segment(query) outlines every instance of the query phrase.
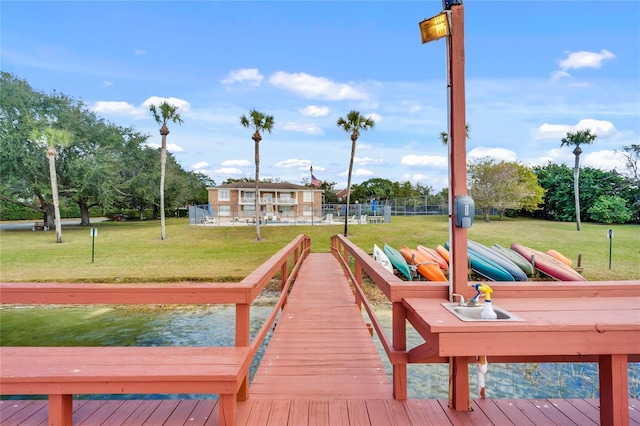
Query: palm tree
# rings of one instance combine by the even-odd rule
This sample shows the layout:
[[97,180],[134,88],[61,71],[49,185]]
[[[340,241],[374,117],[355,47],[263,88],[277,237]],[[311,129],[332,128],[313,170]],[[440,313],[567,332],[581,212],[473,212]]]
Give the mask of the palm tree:
[[167,122],[170,121],[180,124],[183,122],[179,114],[177,113],[178,107],[167,103],[165,100],[159,106],[159,112],[156,105],[150,104],[149,109],[155,120],[161,127],[159,131],[162,138],[161,153],[161,169],[160,192],[161,231],[161,239],[166,240],[165,215],[165,209],[164,188],[165,180],[166,158],[166,137],[170,132],[167,126]]
[[41,131],[37,131],[33,133],[34,139],[39,139],[43,141],[47,148],[46,154],[49,160],[49,171],[51,183],[52,195],[54,210],[54,220],[56,232],[56,243],[62,243],[61,219],[59,205],[59,198],[57,182],[57,176],[55,162],[55,157],[57,154],[56,146],[66,147],[71,141],[71,134],[64,130],[56,129],[51,127],[47,127]]
[[[447,132],[443,131],[441,131],[439,137],[440,140],[443,145],[448,145],[448,143],[449,137]],[[470,126],[467,122],[466,127],[466,138],[469,139],[469,134]]]
[[365,131],[369,129],[374,129],[375,123],[370,117],[366,118],[357,111],[351,110],[345,118],[341,117],[337,120],[337,126],[341,128],[348,133],[351,133],[351,140],[352,142],[350,160],[348,173],[347,192],[346,207],[344,223],[344,236],[348,237],[348,226],[349,208],[351,188],[351,181],[354,158],[355,154],[356,142],[360,135],[360,131]]
[[240,118],[240,123],[247,128],[253,128],[255,131],[252,137],[254,142],[255,158],[255,203],[256,225],[256,238],[258,242],[261,238],[260,231],[259,190],[259,166],[260,162],[259,151],[259,144],[262,139],[260,131],[271,133],[273,128],[274,122],[273,116],[264,114],[252,108],[249,113],[249,117],[242,115]]
[[575,206],[577,230],[581,231],[581,221],[579,195],[579,157],[582,152],[581,145],[588,145],[594,142],[597,137],[596,133],[591,133],[591,129],[587,129],[583,130],[579,130],[574,133],[568,132],[566,137],[561,140],[561,146],[574,146],[573,154],[575,155],[574,172],[574,192]]

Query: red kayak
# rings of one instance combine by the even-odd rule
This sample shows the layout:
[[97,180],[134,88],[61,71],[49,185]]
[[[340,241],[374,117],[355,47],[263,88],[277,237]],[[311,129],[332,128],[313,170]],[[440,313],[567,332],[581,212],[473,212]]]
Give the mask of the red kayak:
[[533,256],[535,260],[535,268],[545,274],[558,281],[587,281],[584,277],[567,265],[559,260],[545,253],[517,243],[512,243],[510,249],[518,253],[530,262]]

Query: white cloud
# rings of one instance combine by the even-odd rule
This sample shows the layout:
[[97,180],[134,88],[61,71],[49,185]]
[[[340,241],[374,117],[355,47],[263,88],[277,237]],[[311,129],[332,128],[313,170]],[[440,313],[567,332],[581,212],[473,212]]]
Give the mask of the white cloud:
[[[167,143],[166,146],[167,151],[172,152],[183,152],[184,150],[182,147],[174,143]],[[154,149],[160,149],[161,145],[160,144],[152,143],[146,143],[146,145]]]
[[201,161],[199,162],[198,162],[193,165],[192,164],[192,169],[196,170],[198,169],[202,169],[206,168],[209,164],[205,161]]
[[553,124],[545,123],[540,126],[537,131],[536,139],[562,139],[570,132],[575,132],[578,130],[582,130],[589,129],[598,136],[609,135],[615,133],[616,129],[612,122],[592,119],[581,119],[576,125],[560,124]]
[[353,171],[353,175],[356,177],[366,177],[374,175],[374,173],[373,171],[361,168],[360,168]]
[[133,105],[123,101],[97,101],[92,107],[93,111],[101,114],[121,116],[132,116],[138,118],[142,118],[148,114],[148,110],[136,107]]
[[242,174],[242,170],[235,168],[229,167],[225,167],[227,168],[222,168],[216,169],[212,172],[218,175],[240,175]]
[[137,107],[127,102],[121,101],[99,101],[95,102],[91,109],[96,112],[102,114],[114,116],[131,116],[137,119],[149,117],[149,105],[153,104],[158,105],[164,101],[178,107],[178,115],[182,111],[188,111],[190,107],[189,102],[176,98],[165,98],[153,96],[144,101],[140,107]]
[[517,154],[513,151],[508,149],[502,148],[477,147],[468,152],[468,158],[473,158],[478,159],[486,157],[491,157],[499,161],[507,161],[511,162],[517,160]]
[[318,117],[325,116],[329,114],[329,107],[323,106],[310,105],[300,110],[300,114],[307,116]]
[[220,81],[222,83],[228,85],[235,83],[246,84],[250,86],[259,86],[264,78],[259,72],[258,68],[247,68],[238,70],[230,71],[226,78]]
[[288,160],[281,161],[274,164],[275,167],[282,168],[304,168],[308,169],[311,165],[311,161],[307,160],[297,159],[286,159]]
[[106,86],[113,86],[113,82],[107,80],[106,82],[105,80],[103,84]]
[[371,119],[376,123],[382,121],[382,116],[376,113],[372,113],[370,114],[365,116]]
[[321,129],[314,124],[306,124],[294,122],[288,122],[282,126],[283,131],[284,130],[302,132],[308,134],[313,134],[317,135],[323,133]]
[[372,145],[358,142],[357,145],[357,149],[362,150],[372,150],[373,148],[373,146]]
[[586,51],[572,52],[564,52],[568,56],[564,59],[559,61],[559,65],[562,70],[585,68],[600,68],[605,60],[612,59],[616,56],[604,48],[599,53]]
[[147,52],[145,50],[141,49],[134,49],[134,54],[137,55],[143,55]]
[[141,104],[148,110],[149,105],[154,105],[159,106],[163,101],[171,105],[178,107],[177,113],[179,114],[183,111],[188,111],[190,108],[190,103],[187,101],[182,99],[171,97],[164,97],[152,96],[147,99]]
[[599,150],[601,151],[591,152],[581,156],[581,166],[588,166],[607,171],[614,169],[621,173],[625,173],[626,167],[626,160],[623,155],[612,150]]
[[248,160],[226,160],[221,163],[222,166],[233,166],[240,167],[252,165],[251,164]]
[[403,156],[401,160],[401,165],[412,166],[422,166],[443,167],[447,167],[448,164],[446,156],[436,156],[424,155],[408,154],[410,155]]
[[360,157],[354,157],[354,163],[357,164],[363,165],[372,164],[380,164],[384,163],[384,159],[376,159],[368,157],[358,158]]
[[288,73],[280,71],[274,74],[269,78],[269,82],[274,86],[294,92],[307,98],[337,100],[364,100],[368,98],[367,94],[349,84],[341,83],[337,83],[323,77],[318,77],[305,73]]
[[592,68],[596,69],[601,67],[604,61],[615,58],[614,54],[603,48],[599,53],[597,52],[580,51],[576,52],[565,52],[566,58],[559,60],[558,63],[560,69],[551,73],[551,79],[554,81],[567,77],[572,77],[567,71],[571,69]]

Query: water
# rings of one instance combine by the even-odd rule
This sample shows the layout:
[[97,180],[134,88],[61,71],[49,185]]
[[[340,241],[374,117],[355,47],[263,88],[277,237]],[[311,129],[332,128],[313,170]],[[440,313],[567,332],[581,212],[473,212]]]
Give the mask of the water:
[[[148,306],[140,307],[100,306],[82,307],[72,306],[4,307],[0,309],[0,345],[5,346],[233,346],[235,337],[235,307],[231,305],[168,307]],[[534,364],[490,364],[485,380],[487,398],[598,398],[597,363],[568,364],[564,363]],[[448,366],[444,364],[408,364],[408,398],[448,398]],[[217,398],[217,395],[181,395],[87,395],[82,398],[101,399],[136,398],[140,399],[163,398],[202,399]],[[251,306],[251,336],[252,340],[271,311],[271,306]],[[640,398],[640,363],[629,364],[629,391],[632,398]],[[382,308],[376,312],[389,336],[391,328],[391,310]],[[424,342],[410,326],[407,333],[409,349]],[[251,381],[270,337],[269,333],[250,369]],[[472,396],[478,395],[475,365],[469,365]],[[389,375],[391,375],[391,367],[376,336],[374,338]]]

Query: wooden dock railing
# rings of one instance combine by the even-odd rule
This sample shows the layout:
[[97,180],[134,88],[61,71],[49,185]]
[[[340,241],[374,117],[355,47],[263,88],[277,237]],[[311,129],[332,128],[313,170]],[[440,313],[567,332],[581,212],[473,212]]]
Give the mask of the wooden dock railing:
[[[392,366],[394,397],[398,399],[407,399],[407,363],[450,363],[450,407],[463,411],[470,407],[468,364],[476,362],[476,357],[466,356],[440,356],[437,350],[439,336],[431,333],[432,327],[411,303],[432,299],[439,303],[449,300],[449,282],[414,281],[410,282],[403,281],[380,266],[372,257],[342,235],[335,235],[331,240],[332,253],[339,259],[346,275],[355,288],[357,302],[364,306]],[[529,300],[534,304],[555,299],[566,304],[567,314],[572,311],[572,304],[582,298],[581,304],[609,303],[619,307],[618,317],[623,319],[614,326],[624,330],[626,336],[637,333],[640,308],[640,281],[610,282],[536,282],[512,283],[492,282],[491,286],[502,302]],[[578,343],[575,351],[533,355],[515,350],[510,355],[493,354],[490,362],[501,363],[557,362],[600,362],[600,384],[603,424],[618,424],[616,419],[621,419],[621,425],[629,418],[624,412],[626,406],[623,402],[628,395],[619,395],[626,392],[626,362],[640,362],[640,343],[628,341],[627,337],[609,352],[582,352]],[[392,338],[386,335],[362,289],[363,274],[367,275],[385,295],[392,304]],[[414,348],[407,348],[407,321],[411,324],[427,342]],[[611,357],[618,363],[620,371],[612,372]],[[561,321],[554,328],[558,331],[570,332],[568,327],[563,330]],[[478,333],[478,327],[470,327],[468,331]],[[604,335],[605,330],[599,330],[596,323],[597,334]],[[617,386],[616,377],[623,381]],[[612,413],[612,407],[621,413]],[[617,333],[611,329],[606,333]]]
[[[75,283],[0,283],[0,304],[225,304],[235,304],[235,347],[245,349],[246,358],[237,360],[238,365],[219,373],[221,378],[229,376],[229,371],[244,375],[241,385],[231,393],[231,380],[227,378],[219,386],[225,394],[236,393],[238,400],[248,400],[248,365],[255,357],[278,313],[287,302],[288,289],[297,275],[303,261],[310,252],[310,237],[299,235],[239,283],[99,284]],[[50,413],[63,420],[62,424],[71,424],[71,394],[81,394],[84,388],[89,393],[101,393],[99,382],[89,385],[90,377],[81,378],[85,384],[80,383],[77,376],[70,377],[64,391],[50,391]],[[271,280],[279,275],[281,293],[270,314],[251,342],[250,340],[250,306]],[[16,363],[2,363],[2,394],[13,394],[12,389],[26,390],[29,394],[36,394],[39,390],[56,388],[52,387],[32,389],[33,385],[21,383],[19,378],[27,366],[19,361],[21,348],[7,348],[6,357],[16,359]],[[128,385],[105,387],[105,393],[113,393],[116,388],[132,388],[137,391],[123,393],[158,393],[158,383],[148,381],[149,376],[140,374],[140,382],[134,384],[135,380],[127,376]],[[235,399],[232,403],[228,395],[220,411],[220,425],[226,425],[235,423],[235,412],[230,412],[229,407],[235,408]],[[131,359],[131,363],[139,364],[136,348],[119,348],[121,359]],[[25,355],[33,356],[38,349],[42,349],[42,353],[66,353],[62,350],[55,352],[50,348],[25,348]],[[194,384],[198,379],[194,377],[183,389],[194,389],[201,385]],[[99,371],[104,368],[99,365],[87,365],[87,370]],[[90,348],[93,359],[100,353],[100,348]],[[76,382],[79,391],[65,391]],[[55,372],[58,383],[65,369]],[[185,371],[180,377],[183,382],[190,373]],[[222,351],[219,356],[231,358],[227,352]],[[46,370],[39,379],[48,380]],[[205,393],[206,385],[195,393]],[[206,375],[217,374],[207,369]],[[192,356],[203,358],[202,354],[196,353]],[[33,377],[28,377],[24,379],[33,381]],[[77,352],[83,348],[72,348]],[[180,393],[190,393],[181,389]],[[179,365],[170,367],[179,369]]]

